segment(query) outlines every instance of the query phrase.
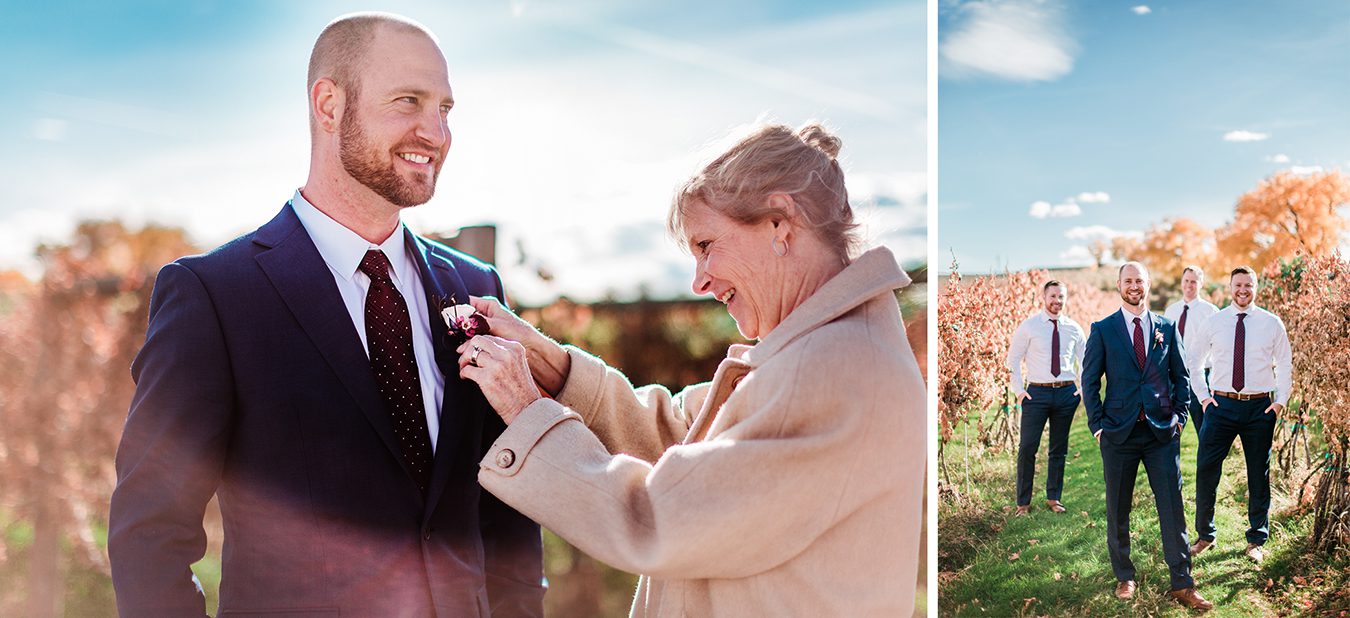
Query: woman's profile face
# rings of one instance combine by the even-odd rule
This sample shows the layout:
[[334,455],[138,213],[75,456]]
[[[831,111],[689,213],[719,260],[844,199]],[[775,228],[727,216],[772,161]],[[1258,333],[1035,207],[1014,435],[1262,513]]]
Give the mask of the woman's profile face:
[[689,205],[685,215],[685,228],[689,248],[696,262],[693,290],[695,294],[712,296],[725,304],[743,338],[753,340],[761,338],[780,321],[780,286],[776,282],[783,272],[784,260],[773,253],[773,223],[767,220],[756,224],[742,224],[714,210],[699,200]]

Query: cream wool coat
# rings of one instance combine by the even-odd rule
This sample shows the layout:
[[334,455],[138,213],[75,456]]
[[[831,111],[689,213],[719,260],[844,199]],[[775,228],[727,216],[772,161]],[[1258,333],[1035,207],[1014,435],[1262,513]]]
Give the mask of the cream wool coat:
[[572,368],[558,400],[542,399],[528,406],[496,441],[481,462],[479,481],[486,489],[595,558],[642,576],[632,607],[632,616],[907,616],[913,613],[925,470],[925,387],[904,332],[894,291],[910,282],[887,249],[869,250],[821,288],[755,346],[733,345],[710,383],[691,386],[674,397],[660,385],[634,389],[623,375],[581,350],[568,347]]

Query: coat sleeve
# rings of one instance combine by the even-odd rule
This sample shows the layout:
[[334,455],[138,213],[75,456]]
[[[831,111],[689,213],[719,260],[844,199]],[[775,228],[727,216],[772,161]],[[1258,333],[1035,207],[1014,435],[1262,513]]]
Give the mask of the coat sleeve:
[[1101,396],[1101,378],[1104,372],[1105,350],[1099,323],[1093,325],[1088,338],[1083,359],[1082,390],[1082,400],[1087,416],[1090,432],[1095,435],[1102,427],[1104,408]]
[[1177,424],[1179,429],[1184,427],[1188,421],[1189,411],[1189,400],[1192,392],[1190,375],[1185,360],[1185,351],[1182,339],[1177,331],[1175,322],[1168,325],[1172,342],[1168,355],[1169,370],[1172,386],[1170,395],[1172,412],[1177,418]]
[[205,615],[205,599],[189,566],[204,556],[207,542],[203,524],[204,511],[220,480],[234,404],[233,378],[221,328],[212,303],[199,277],[187,267],[175,262],[160,270],[152,297],[146,341],[131,367],[136,389],[115,460],[117,484],[111,497],[108,548],[117,603],[120,615]]
[[565,346],[571,360],[570,372],[557,400],[576,413],[611,453],[623,453],[650,463],[655,462],[668,447],[683,440],[708,391],[707,383],[692,386],[673,396],[664,386],[656,385],[634,388],[623,374],[589,353],[572,346]]
[[[611,455],[576,413],[554,400],[538,400],[520,414],[481,464],[479,482],[591,556],[623,570],[661,578],[689,579],[746,577],[768,570],[794,557],[837,523],[892,488],[906,486],[910,474],[916,488],[923,474],[924,390],[916,369],[907,373],[896,364],[894,381],[880,386],[876,378],[893,369],[852,349],[854,358],[824,368],[802,356],[784,360],[771,372],[749,374],[721,409],[724,414],[736,406],[739,422],[705,441],[671,446],[654,464],[629,455]],[[868,448],[877,440],[888,441],[885,452],[901,461],[896,465],[877,465],[880,448]],[[916,436],[915,449],[896,443],[898,436]],[[837,359],[844,350],[833,350],[828,358]]]
[[[483,540],[487,590],[491,612],[494,617],[543,617],[544,584],[542,534],[539,524],[487,492],[481,492],[480,497],[480,533]],[[507,427],[498,416],[487,407],[484,414],[482,444],[485,449],[496,441]],[[505,298],[500,279],[492,274],[497,298]]]

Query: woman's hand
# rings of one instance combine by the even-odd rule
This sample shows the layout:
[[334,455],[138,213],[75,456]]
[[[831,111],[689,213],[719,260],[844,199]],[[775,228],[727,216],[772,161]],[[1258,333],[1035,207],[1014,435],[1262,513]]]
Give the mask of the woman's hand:
[[459,354],[459,375],[478,384],[488,402],[494,408],[508,426],[524,408],[541,398],[538,389],[531,376],[525,348],[521,343],[490,335],[478,335],[463,344],[456,350]]
[[487,319],[490,333],[500,338],[517,342],[522,345],[528,354],[528,362],[534,379],[546,392],[555,395],[561,391],[570,370],[570,358],[562,347],[505,307],[496,298],[470,296],[469,300],[474,309]]

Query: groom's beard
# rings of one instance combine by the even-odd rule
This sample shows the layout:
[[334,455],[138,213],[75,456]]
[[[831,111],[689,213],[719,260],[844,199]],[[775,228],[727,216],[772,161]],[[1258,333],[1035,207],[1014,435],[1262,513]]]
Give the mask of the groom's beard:
[[[384,154],[389,160],[384,160],[377,148],[373,146],[353,106],[342,119],[340,125],[340,159],[345,170],[353,178],[396,206],[407,208],[423,204],[431,199],[443,159],[438,161],[429,183],[411,183],[400,177],[394,168],[393,152],[399,152],[404,142]],[[428,146],[418,150],[437,150]]]
[[[1120,291],[1121,300],[1127,305],[1131,307],[1138,307],[1142,304],[1145,294],[1141,292]],[[1137,298],[1131,298],[1131,296],[1137,294]]]

